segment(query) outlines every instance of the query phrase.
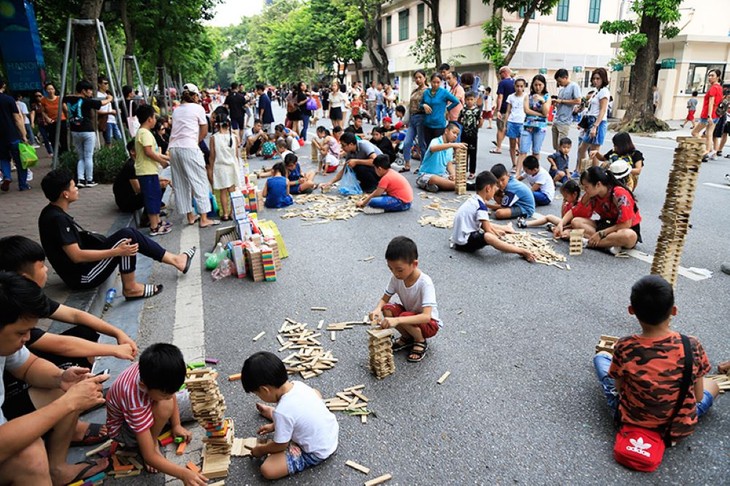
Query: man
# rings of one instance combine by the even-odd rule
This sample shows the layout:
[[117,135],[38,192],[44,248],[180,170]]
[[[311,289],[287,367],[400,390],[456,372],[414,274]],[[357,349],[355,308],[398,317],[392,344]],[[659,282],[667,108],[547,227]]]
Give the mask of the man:
[[508,108],[507,97],[515,92],[514,81],[511,76],[511,69],[504,65],[499,71],[499,75],[500,81],[498,85],[497,94],[496,106],[498,110],[497,115],[497,135],[494,149],[490,150],[490,153],[501,154],[501,146],[506,134],[506,122],[505,115]]
[[256,95],[258,96],[258,120],[260,120],[262,124],[262,128],[265,133],[269,133],[275,120],[273,115],[270,96],[267,93],[263,84],[260,83],[255,86]]
[[439,73],[441,76],[442,82],[442,86],[444,89],[448,89],[448,83],[446,78],[451,71],[451,69],[450,65],[446,63],[442,63],[438,68]]
[[582,101],[581,90],[577,83],[570,81],[569,75],[567,70],[561,68],[556,71],[554,78],[559,89],[557,97],[553,102],[556,107],[555,116],[552,127],[552,137],[553,149],[557,152],[560,147],[560,140],[564,138],[569,138],[569,133],[573,117],[573,111],[576,106],[580,105]]
[[352,125],[348,126],[344,131],[344,133],[350,133],[357,136],[361,139],[368,139],[369,137],[364,133],[363,126],[363,117],[360,113],[352,117]]
[[231,120],[231,129],[236,132],[240,140],[242,140],[244,125],[246,98],[240,93],[238,83],[234,82],[231,84],[229,93],[225,99],[225,105],[229,111],[229,116]]
[[652,92],[653,113],[656,114],[656,112],[660,104],[661,97],[657,86],[653,86],[652,88],[653,94]]
[[[267,133],[262,128],[262,124],[261,120],[255,120],[251,132],[247,136],[245,140],[245,149],[248,155],[253,156],[259,155],[264,142],[268,140]],[[262,96],[266,97],[268,96],[264,95]]]
[[346,165],[342,167],[334,178],[328,183],[322,185],[323,192],[327,192],[333,183],[340,181],[344,174],[345,167],[349,166],[354,172],[359,182],[364,193],[370,193],[376,189],[380,179],[374,169],[373,161],[377,156],[382,154],[381,150],[368,141],[358,140],[353,133],[343,133],[340,139],[341,146],[345,154]]
[[18,146],[21,141],[27,142],[25,126],[23,115],[19,111],[14,99],[10,96],[5,94],[6,86],[4,79],[0,78],[0,166],[3,178],[0,188],[3,192],[7,192],[12,181],[12,171],[10,163],[11,159],[14,161],[18,174],[19,190],[23,191],[31,188],[27,183],[27,170],[22,168]]
[[713,148],[713,137],[714,127],[720,118],[717,112],[717,108],[722,100],[723,92],[720,82],[721,71],[718,69],[711,69],[708,74],[708,88],[704,97],[702,111],[700,116],[700,120],[692,131],[692,137],[697,137],[704,128],[705,130],[706,150],[702,160],[705,162],[715,155]]
[[366,104],[367,110],[369,114],[369,119],[373,120],[376,116],[377,89],[375,87],[375,81],[371,81],[369,87],[366,91]]
[[[117,113],[111,103],[103,106],[98,112],[98,119],[99,131],[101,132],[107,146],[111,146],[112,140],[121,140],[122,136],[116,118]],[[107,95],[111,95],[109,81],[105,76],[99,76],[97,81],[98,89],[97,98],[104,99]]]

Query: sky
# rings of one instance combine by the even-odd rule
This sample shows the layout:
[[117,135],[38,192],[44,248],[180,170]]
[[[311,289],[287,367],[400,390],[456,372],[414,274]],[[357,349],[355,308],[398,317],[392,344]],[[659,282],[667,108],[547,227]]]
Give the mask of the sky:
[[262,11],[264,0],[223,0],[217,7],[215,17],[207,24],[215,26],[225,26],[238,24],[240,20],[243,16],[250,16],[258,14]]

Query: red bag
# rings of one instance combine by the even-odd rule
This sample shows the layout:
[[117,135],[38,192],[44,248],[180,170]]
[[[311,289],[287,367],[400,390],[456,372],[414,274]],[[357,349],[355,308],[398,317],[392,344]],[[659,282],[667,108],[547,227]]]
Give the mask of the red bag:
[[663,438],[658,432],[640,427],[631,425],[623,425],[617,433],[613,452],[615,460],[620,464],[633,470],[645,472],[653,472],[660,466],[665,449],[665,444]]

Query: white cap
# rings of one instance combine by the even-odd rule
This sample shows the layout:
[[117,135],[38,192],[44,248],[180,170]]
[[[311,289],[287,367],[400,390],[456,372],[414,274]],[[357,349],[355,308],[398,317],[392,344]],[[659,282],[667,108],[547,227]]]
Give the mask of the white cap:
[[197,86],[191,83],[187,83],[183,85],[183,91],[187,91],[196,94],[200,94],[200,92]]
[[613,174],[616,179],[622,179],[626,177],[630,174],[632,169],[628,162],[624,160],[618,160],[614,162],[609,166],[609,171]]

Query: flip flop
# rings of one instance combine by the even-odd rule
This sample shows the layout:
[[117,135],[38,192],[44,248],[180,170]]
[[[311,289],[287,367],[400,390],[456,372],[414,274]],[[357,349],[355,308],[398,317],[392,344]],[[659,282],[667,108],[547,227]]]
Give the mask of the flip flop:
[[200,219],[200,216],[196,216],[193,220],[192,222],[188,221],[188,225],[192,226],[193,225],[197,223]]
[[194,245],[193,247],[185,251],[184,253],[188,258],[185,266],[182,272],[184,274],[185,274],[189,271],[191,264],[193,258],[196,253],[197,249]]
[[83,468],[68,484],[73,484],[81,481],[86,478],[86,473],[93,468],[99,466],[99,462],[91,459],[88,459],[74,464],[76,465],[87,464],[87,467]]
[[216,226],[221,224],[221,221],[219,220],[213,219],[209,219],[210,223],[204,226],[201,225],[200,228],[207,228],[212,226]]
[[144,299],[155,296],[162,292],[163,288],[162,284],[157,285],[149,284],[145,284],[143,294],[138,296],[131,296],[129,297],[125,296],[125,301],[130,301]]
[[501,150],[493,149],[489,150],[489,153],[494,154],[501,154],[502,152]]
[[410,172],[410,168],[405,168],[405,167],[401,169],[400,168],[399,172],[402,173]]
[[108,435],[101,434],[101,429],[106,424],[94,423],[90,423],[81,441],[72,441],[70,445],[74,447],[81,446],[88,446],[98,444],[108,439]]

